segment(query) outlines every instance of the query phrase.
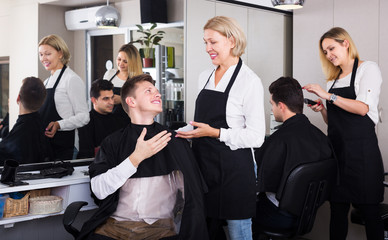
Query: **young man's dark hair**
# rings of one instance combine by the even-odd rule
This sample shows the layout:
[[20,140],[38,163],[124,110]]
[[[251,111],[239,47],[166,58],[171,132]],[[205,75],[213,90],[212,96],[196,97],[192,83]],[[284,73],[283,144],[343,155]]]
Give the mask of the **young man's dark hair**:
[[28,77],[24,79],[23,78],[23,82],[22,86],[19,91],[20,101],[24,107],[25,108],[32,112],[38,111],[45,99],[46,95],[46,91],[45,87],[43,83],[39,78],[33,77]]
[[155,85],[155,82],[149,74],[142,74],[133,77],[127,80],[124,84],[121,89],[121,97],[123,109],[128,113],[128,106],[126,102],[126,98],[129,96],[133,96],[135,91],[137,88],[137,83],[145,81],[147,81]]
[[106,91],[113,90],[113,86],[112,82],[111,82],[107,80],[101,79],[97,79],[92,83],[90,91],[90,97],[93,97],[97,99],[100,95],[100,91]]
[[290,110],[295,113],[303,113],[303,107],[304,101],[303,94],[301,86],[298,81],[290,77],[281,77],[273,82],[269,87],[269,91],[272,95],[272,99],[277,105],[280,101],[287,105]]

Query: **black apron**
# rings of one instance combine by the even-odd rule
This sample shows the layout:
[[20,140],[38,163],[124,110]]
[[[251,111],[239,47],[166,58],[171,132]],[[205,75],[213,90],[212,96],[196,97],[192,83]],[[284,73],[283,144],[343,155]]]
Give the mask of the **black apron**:
[[[208,217],[220,219],[247,219],[255,216],[255,203],[256,199],[255,188],[255,178],[252,151],[248,148],[244,149],[232,150],[224,143],[214,138],[206,137],[193,139],[193,149],[204,177],[209,189],[208,193],[205,194],[205,205]],[[242,66],[242,61],[240,58],[238,64],[226,89],[225,92],[221,92],[204,89],[200,92],[197,98],[194,120],[197,122],[207,123],[214,128],[229,128],[226,119],[226,106],[230,90]],[[210,77],[205,85],[209,82]]]
[[[125,111],[122,106],[122,104],[115,104],[112,112],[118,117],[119,117],[120,121],[121,121],[126,125],[130,123],[130,119],[128,115]],[[115,87],[113,88],[113,92],[116,96],[117,95],[121,96],[121,88],[119,87]],[[115,76],[119,73],[119,69],[109,80],[111,83]],[[127,80],[129,79],[128,77]]]
[[[331,201],[336,202],[348,202],[362,204],[374,204],[383,201],[384,189],[383,183],[384,177],[384,172],[382,160],[375,131],[375,125],[368,115],[363,116],[347,112],[333,104],[327,102],[328,120],[328,135],[331,141],[339,163],[339,168],[340,184],[334,188]],[[329,91],[329,92],[348,99],[356,99],[354,85],[358,64],[357,57],[354,62],[350,86],[341,88],[333,88],[338,78],[334,82]]]
[[[75,130],[71,130],[69,131],[57,131],[53,138],[48,138],[48,150],[49,156],[51,160],[56,160],[58,159],[63,160],[67,160],[72,159],[74,150],[74,146]],[[39,111],[43,123],[44,131],[50,122],[62,120],[57,111],[54,98],[56,88],[63,74],[67,67],[68,66],[64,65],[53,87],[46,89],[46,98],[44,103]],[[46,84],[47,86],[48,80]]]

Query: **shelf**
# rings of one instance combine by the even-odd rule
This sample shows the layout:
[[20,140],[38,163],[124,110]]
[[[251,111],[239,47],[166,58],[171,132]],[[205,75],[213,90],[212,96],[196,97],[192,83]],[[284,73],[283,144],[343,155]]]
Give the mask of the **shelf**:
[[81,211],[90,210],[97,207],[91,197],[90,186],[90,180],[89,176],[84,174],[88,169],[88,166],[82,166],[78,167],[75,167],[72,175],[59,178],[49,178],[33,180],[27,180],[29,185],[10,187],[0,183],[0,194],[15,192],[27,191],[41,189],[50,188],[52,195],[63,197],[63,211],[56,213],[35,215],[31,214],[0,219],[0,224],[7,228],[13,227],[15,223],[59,215],[63,214],[67,206],[74,201],[84,201],[88,202],[88,205],[83,207]]

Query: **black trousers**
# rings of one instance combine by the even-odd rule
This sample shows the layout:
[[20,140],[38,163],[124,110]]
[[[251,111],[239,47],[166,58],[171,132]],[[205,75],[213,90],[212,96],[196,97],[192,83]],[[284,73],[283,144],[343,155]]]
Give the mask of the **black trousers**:
[[[367,238],[369,240],[384,240],[384,225],[379,212],[379,204],[351,204],[356,208],[360,210],[365,220],[365,227]],[[348,232],[348,215],[351,203],[346,203],[330,202],[331,213],[330,224],[330,240],[345,240]]]

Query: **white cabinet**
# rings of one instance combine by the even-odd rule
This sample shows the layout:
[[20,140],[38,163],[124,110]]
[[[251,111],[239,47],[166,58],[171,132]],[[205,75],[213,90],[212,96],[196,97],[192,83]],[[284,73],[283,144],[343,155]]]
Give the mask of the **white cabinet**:
[[[82,167],[76,167],[72,175],[59,178],[50,178],[35,180],[31,180],[27,181],[29,185],[10,187],[4,184],[0,184],[0,194],[15,192],[20,192],[41,189],[51,188],[51,195],[59,196],[63,198],[63,209],[65,209],[71,202],[76,201],[85,201],[89,204],[81,209],[84,210],[88,210],[96,208],[96,206],[90,194],[90,181],[89,177],[83,173],[87,172],[88,166],[84,166]],[[43,218],[51,216],[63,214],[63,211],[58,213],[38,215],[32,215],[30,214],[26,215],[0,219],[0,226],[4,226],[6,228],[13,227],[15,223],[19,222],[28,221],[35,219]]]

